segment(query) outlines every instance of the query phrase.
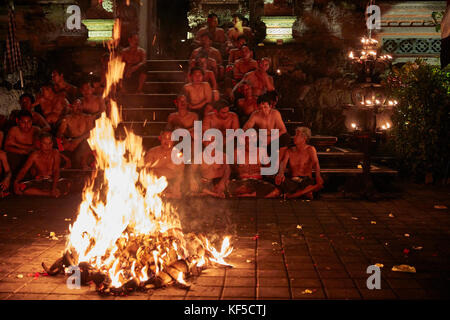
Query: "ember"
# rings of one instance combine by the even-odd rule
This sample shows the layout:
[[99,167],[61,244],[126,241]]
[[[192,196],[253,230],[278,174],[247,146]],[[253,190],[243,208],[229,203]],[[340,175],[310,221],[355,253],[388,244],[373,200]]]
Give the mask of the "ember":
[[131,132],[125,132],[125,137],[117,140],[115,133],[121,118],[117,104],[111,93],[123,77],[124,65],[119,56],[115,54],[114,47],[118,42],[116,38],[109,45],[111,53],[106,76],[107,84],[103,97],[109,97],[110,103],[109,117],[105,111],[96,122],[95,128],[90,132],[89,145],[95,153],[98,169],[92,182],[85,188],[76,221],[69,227],[70,233],[63,256],[50,267],[42,264],[49,276],[66,272],[70,266],[78,266],[81,276],[81,285],[93,281],[99,293],[121,295],[133,291],[162,287],[173,283],[186,289],[190,286],[185,280],[189,275],[199,275],[202,269],[215,265],[230,266],[224,260],[232,251],[229,237],[224,238],[220,252],[213,247],[204,235],[183,234],[180,220],[175,208],[163,202],[159,195],[168,185],[165,177],[157,178],[144,168],[142,161],[144,154],[141,137]]

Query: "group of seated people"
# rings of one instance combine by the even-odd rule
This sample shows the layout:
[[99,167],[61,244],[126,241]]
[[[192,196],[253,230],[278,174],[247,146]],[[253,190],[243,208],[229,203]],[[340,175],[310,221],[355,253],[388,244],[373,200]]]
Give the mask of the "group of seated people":
[[[164,196],[179,198],[184,195],[208,195],[216,197],[254,197],[273,198],[282,196],[289,198],[304,196],[312,199],[313,193],[321,189],[323,185],[317,154],[315,148],[307,144],[312,132],[306,127],[298,127],[292,143],[280,113],[276,108],[278,96],[275,90],[273,78],[267,73],[270,67],[270,58],[262,58],[257,61],[253,59],[253,52],[248,44],[252,38],[251,28],[242,27],[243,18],[239,15],[233,15],[233,27],[225,33],[223,29],[217,27],[218,22],[216,14],[209,14],[207,26],[200,28],[193,42],[199,46],[191,52],[186,84],[175,100],[177,111],[169,115],[166,129],[162,131],[159,137],[161,144],[149,150],[145,158],[146,167],[158,176],[164,176],[170,181]],[[227,129],[237,130],[241,128],[245,131],[250,128],[266,129],[268,133],[267,145],[278,139],[279,151],[279,170],[276,175],[266,176],[261,175],[262,164],[258,162],[254,164],[249,161],[249,143],[245,144],[245,150],[235,149],[235,164],[239,152],[246,153],[239,156],[245,157],[244,164],[228,165],[224,159],[223,164],[209,164],[204,161],[200,164],[173,164],[171,155],[176,142],[171,140],[171,133],[178,128],[187,129],[194,136],[194,121],[202,121],[202,132],[212,128],[220,130],[224,137]],[[269,136],[272,129],[279,129],[278,138]],[[202,142],[205,149],[212,141]]]
[[13,190],[15,194],[53,196],[58,197],[70,192],[70,181],[60,178],[60,168],[74,168],[85,169],[92,168],[95,164],[95,158],[87,142],[91,130],[95,125],[95,121],[105,109],[105,104],[100,92],[95,88],[90,80],[83,81],[78,88],[66,82],[63,73],[56,68],[52,73],[52,82],[43,85],[36,97],[29,93],[22,94],[19,99],[20,110],[13,110],[8,117],[3,117],[0,122],[0,198],[9,195]]
[[[145,156],[145,169],[168,179],[169,185],[163,196],[179,198],[185,195],[208,195],[216,197],[261,197],[270,198],[284,196],[289,198],[303,196],[312,198],[314,192],[322,188],[323,182],[315,148],[307,144],[312,132],[306,127],[298,127],[292,143],[281,115],[276,108],[278,96],[275,90],[273,78],[267,73],[270,67],[270,58],[253,59],[253,52],[248,45],[252,38],[252,29],[242,26],[243,18],[239,15],[233,15],[233,27],[226,32],[218,26],[218,17],[214,14],[209,14],[207,26],[198,31],[194,41],[198,46],[190,56],[187,82],[175,101],[177,111],[169,115],[167,127],[160,135],[160,145],[148,150]],[[59,69],[52,71],[52,81],[42,87],[36,98],[26,92],[19,98],[21,110],[14,110],[4,122],[0,121],[0,198],[12,192],[18,195],[37,195],[58,197],[70,191],[70,181],[60,178],[60,168],[78,168],[84,170],[95,167],[95,157],[87,141],[96,119],[108,109],[103,98],[104,74],[96,80],[84,80],[78,88],[68,83]],[[194,132],[194,121],[202,121],[203,132],[211,128],[219,129],[225,135],[226,129],[253,128],[268,130],[267,145],[278,139],[280,164],[278,173],[273,176],[261,176],[261,163],[249,163],[249,143],[245,144],[244,154],[246,161],[242,164],[201,164],[179,165],[172,163],[171,154],[175,142],[171,140],[171,132],[179,127]],[[129,46],[121,51],[121,57],[125,63],[124,80],[119,90],[124,93],[141,93],[146,79],[146,51],[138,46],[138,35],[134,33],[128,36]],[[278,138],[270,136],[271,129],[279,129]],[[285,178],[289,170],[290,178]]]

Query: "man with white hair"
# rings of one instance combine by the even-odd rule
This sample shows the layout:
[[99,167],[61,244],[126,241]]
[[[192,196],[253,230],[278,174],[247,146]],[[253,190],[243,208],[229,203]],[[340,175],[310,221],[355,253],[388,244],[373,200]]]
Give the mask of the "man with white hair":
[[[307,143],[311,136],[311,130],[306,127],[298,127],[296,130],[296,134],[293,139],[294,139],[295,146],[287,150],[281,164],[279,172],[275,179],[275,183],[280,186],[280,188],[287,198],[296,198],[304,195],[310,199],[313,199],[313,192],[320,190],[323,186],[323,180],[320,174],[320,168],[316,150],[313,146],[307,144]],[[291,177],[286,180],[285,173],[288,164],[289,164]],[[313,179],[312,174],[313,168],[315,171],[315,179]]]

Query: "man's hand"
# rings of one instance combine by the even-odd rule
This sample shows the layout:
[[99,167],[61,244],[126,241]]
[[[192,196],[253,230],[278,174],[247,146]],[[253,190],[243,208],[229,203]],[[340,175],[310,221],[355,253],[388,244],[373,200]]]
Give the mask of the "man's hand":
[[321,176],[319,175],[317,175],[316,178],[316,184],[320,186],[323,186],[324,182]]
[[23,193],[21,189],[20,183],[16,182],[14,184],[14,193],[18,195],[23,195]]
[[278,174],[275,179],[276,186],[277,185],[279,185],[285,181],[285,175],[283,174]]
[[4,180],[0,182],[0,190],[5,191],[9,188],[10,184],[10,180],[8,179],[4,179]]
[[54,188],[53,190],[52,188],[51,194],[53,197],[58,198],[61,194],[60,190],[58,188]]

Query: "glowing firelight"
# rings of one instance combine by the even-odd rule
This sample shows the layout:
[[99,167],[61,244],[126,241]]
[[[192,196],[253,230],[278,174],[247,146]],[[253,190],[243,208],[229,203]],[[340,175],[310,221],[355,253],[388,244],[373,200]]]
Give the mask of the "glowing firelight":
[[[230,237],[224,237],[220,253],[213,247],[205,236],[201,240],[196,236],[196,246],[187,246],[187,239],[182,232],[180,219],[175,209],[167,203],[162,202],[160,195],[168,185],[167,180],[164,176],[158,178],[152,175],[151,171],[144,169],[144,151],[141,137],[127,131],[120,140],[116,139],[115,132],[122,119],[116,102],[109,95],[122,79],[125,65],[114,51],[120,35],[115,33],[115,37],[109,45],[110,55],[106,77],[106,86],[102,97],[110,99],[109,115],[104,111],[96,121],[95,128],[91,130],[88,142],[95,154],[98,170],[94,178],[84,189],[76,220],[69,228],[70,234],[67,241],[65,253],[70,254],[75,263],[85,262],[106,277],[106,283],[112,288],[122,288],[126,282],[133,280],[137,283],[145,283],[149,278],[150,273],[155,277],[164,272],[175,262],[182,259],[187,263],[193,256],[204,265],[212,262],[229,266],[224,260],[233,250],[230,244]],[[187,274],[180,273],[175,281],[185,284],[184,278]],[[95,180],[103,181],[99,185]],[[115,25],[120,26],[119,20]]]

